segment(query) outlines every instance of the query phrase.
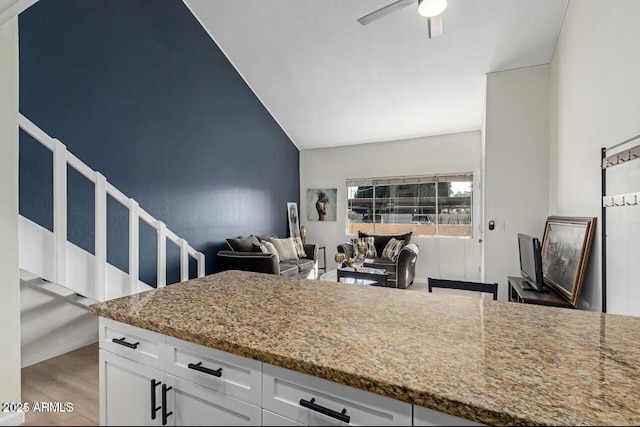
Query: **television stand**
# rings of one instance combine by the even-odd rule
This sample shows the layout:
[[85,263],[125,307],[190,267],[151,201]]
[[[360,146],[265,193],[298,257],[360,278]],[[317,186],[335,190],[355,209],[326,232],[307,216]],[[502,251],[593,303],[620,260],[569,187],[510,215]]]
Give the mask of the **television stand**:
[[547,292],[539,292],[535,290],[528,290],[527,288],[529,285],[523,277],[509,276],[508,278],[508,297],[510,302],[524,303],[551,306],[570,308],[574,308],[571,304],[553,289],[549,288]]
[[544,285],[539,289],[532,285],[529,281],[523,279],[522,284],[522,289],[527,291],[536,292],[549,292],[549,288],[545,285]]

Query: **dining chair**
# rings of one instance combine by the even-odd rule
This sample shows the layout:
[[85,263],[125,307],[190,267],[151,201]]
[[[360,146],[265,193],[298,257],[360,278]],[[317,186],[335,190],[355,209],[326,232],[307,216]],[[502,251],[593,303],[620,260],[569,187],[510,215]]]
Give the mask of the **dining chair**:
[[432,293],[435,288],[446,290],[444,293],[449,293],[458,295],[473,296],[479,297],[484,299],[487,294],[491,295],[493,300],[497,300],[498,283],[487,283],[468,281],[441,279],[428,278],[428,291]]

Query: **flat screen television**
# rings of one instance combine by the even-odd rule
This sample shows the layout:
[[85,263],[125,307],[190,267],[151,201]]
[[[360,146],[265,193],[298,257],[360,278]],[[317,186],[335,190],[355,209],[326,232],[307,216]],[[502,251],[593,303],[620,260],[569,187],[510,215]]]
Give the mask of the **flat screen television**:
[[541,245],[538,238],[518,232],[519,257],[521,276],[525,279],[523,283],[523,288],[527,290],[532,290],[542,292],[547,290],[544,286],[541,249]]

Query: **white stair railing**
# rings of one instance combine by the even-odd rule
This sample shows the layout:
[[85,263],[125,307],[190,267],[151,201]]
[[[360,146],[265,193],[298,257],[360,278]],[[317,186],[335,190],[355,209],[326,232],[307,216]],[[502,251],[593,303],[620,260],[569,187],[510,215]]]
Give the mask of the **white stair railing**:
[[205,255],[188,245],[187,241],[179,237],[167,228],[163,222],[156,219],[139,206],[136,200],[129,198],[107,181],[103,175],[93,170],[66,149],[65,145],[59,140],[52,138],[20,113],[18,126],[53,153],[53,245],[55,282],[68,288],[67,271],[67,164],[95,184],[95,239],[94,266],[95,296],[100,301],[107,300],[107,194],[129,210],[129,265],[128,294],[133,294],[141,291],[139,284],[139,220],[144,221],[157,231],[157,287],[166,287],[166,240],[170,240],[180,248],[180,281],[189,280],[189,259],[194,258],[197,264],[197,277],[205,276]]

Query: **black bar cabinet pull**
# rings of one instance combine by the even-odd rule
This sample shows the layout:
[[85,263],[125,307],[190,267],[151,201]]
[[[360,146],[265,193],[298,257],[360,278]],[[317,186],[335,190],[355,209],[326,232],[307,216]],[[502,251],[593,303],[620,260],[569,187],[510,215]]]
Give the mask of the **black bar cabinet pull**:
[[158,382],[154,379],[153,378],[150,382],[151,386],[151,419],[154,420],[156,419],[156,412],[162,408],[160,407],[156,407],[156,387],[162,383],[158,381]]
[[196,364],[190,363],[188,364],[188,368],[191,369],[195,370],[211,375],[218,377],[220,377],[222,372],[222,368],[217,368],[219,369],[215,370],[202,366],[202,362],[200,362]]
[[169,388],[166,384],[162,384],[162,425],[166,425],[168,416],[172,415],[172,410],[171,412],[167,412],[167,392],[173,388],[169,386]]
[[112,342],[125,346],[129,348],[136,349],[137,347],[140,343],[138,342],[134,343],[130,343],[125,341],[125,337],[119,339],[118,338],[114,338],[113,337]]
[[323,414],[339,420],[345,423],[350,423],[350,416],[346,415],[346,408],[339,412],[324,407],[315,403],[315,398],[313,398],[309,401],[301,399],[299,403],[302,406]]

